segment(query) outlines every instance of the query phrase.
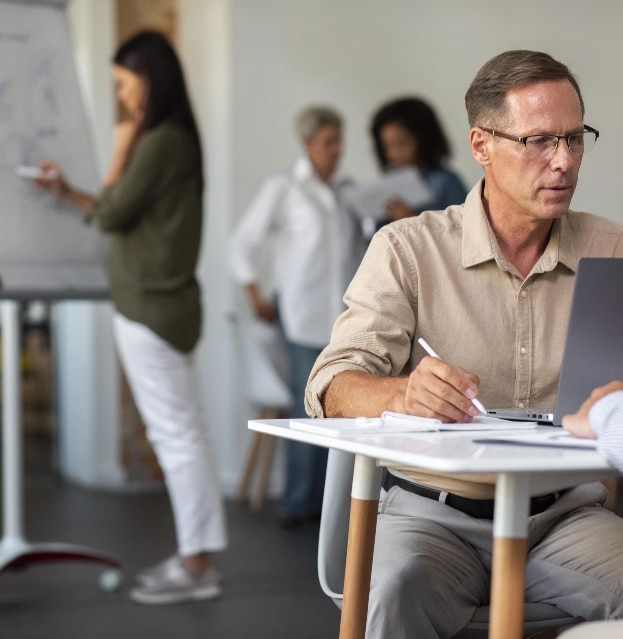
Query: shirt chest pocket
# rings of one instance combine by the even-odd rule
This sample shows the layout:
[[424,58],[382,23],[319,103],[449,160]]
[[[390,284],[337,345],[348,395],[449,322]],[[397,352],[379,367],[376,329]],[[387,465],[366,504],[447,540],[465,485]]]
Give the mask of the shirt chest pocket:
[[328,213],[312,200],[304,195],[297,189],[292,189],[282,203],[282,218],[284,225],[283,229],[284,235],[296,242],[312,242],[322,237],[323,231],[327,224]]

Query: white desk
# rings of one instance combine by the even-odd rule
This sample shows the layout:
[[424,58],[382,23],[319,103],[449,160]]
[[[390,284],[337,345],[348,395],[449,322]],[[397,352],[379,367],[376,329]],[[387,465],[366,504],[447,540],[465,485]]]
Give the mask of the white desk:
[[353,483],[342,613],[339,639],[364,639],[378,502],[382,470],[378,461],[449,473],[497,473],[495,500],[493,554],[491,596],[490,639],[522,639],[522,629],[529,504],[530,496],[552,492],[587,482],[614,476],[619,474],[594,451],[589,450],[501,445],[480,445],[472,441],[495,435],[490,432],[327,436],[289,429],[289,420],[256,420],[248,422],[250,430],[356,454]]

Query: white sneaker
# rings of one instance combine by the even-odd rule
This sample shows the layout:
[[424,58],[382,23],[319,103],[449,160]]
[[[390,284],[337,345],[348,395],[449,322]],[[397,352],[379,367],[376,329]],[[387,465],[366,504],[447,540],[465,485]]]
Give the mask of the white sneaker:
[[[201,574],[197,574],[187,568],[180,557],[173,557],[142,573],[144,581],[137,587],[132,589],[129,594],[130,598],[137,603],[152,605],[162,605],[192,601],[213,599],[222,595],[222,577],[219,571],[213,566]],[[148,576],[145,582],[145,572]]]
[[160,580],[162,575],[164,575],[169,571],[169,566],[178,563],[180,559],[179,555],[173,553],[173,555],[163,560],[152,566],[141,571],[135,576],[135,580],[141,585],[147,585],[155,579]]

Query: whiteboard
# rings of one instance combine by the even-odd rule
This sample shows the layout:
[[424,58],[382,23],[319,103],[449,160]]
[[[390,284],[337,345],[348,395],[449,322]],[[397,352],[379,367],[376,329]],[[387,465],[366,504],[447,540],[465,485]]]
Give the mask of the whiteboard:
[[80,212],[47,192],[38,190],[31,180],[17,177],[16,166],[36,166],[46,157],[58,164],[69,182],[81,190],[96,192],[98,187],[96,166],[76,73],[65,13],[65,2],[54,0],[33,2],[14,0],[0,0],[0,276],[3,288],[68,289],[102,287],[106,282],[104,264],[106,245],[105,237],[95,228],[84,224]]

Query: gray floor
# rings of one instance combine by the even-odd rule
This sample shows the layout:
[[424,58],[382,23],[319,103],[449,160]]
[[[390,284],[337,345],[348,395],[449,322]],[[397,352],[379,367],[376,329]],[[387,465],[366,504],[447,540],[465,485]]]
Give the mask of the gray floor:
[[127,590],[135,571],[171,553],[174,546],[174,537],[166,493],[125,494],[88,490],[62,481],[52,473],[39,472],[25,477],[25,535],[29,542],[54,541],[86,545],[111,554],[121,561],[126,582],[118,592],[106,593],[97,586],[103,567],[91,562],[65,562],[33,565],[21,571],[0,573],[0,639],[130,639],[134,638],[237,639],[251,637],[255,639],[314,639],[339,636],[339,611],[319,588],[316,571],[317,525],[310,524],[294,531],[283,531],[277,524],[275,503],[268,503],[260,514],[252,514],[243,504],[227,503],[230,531],[230,548],[218,556],[218,563],[226,579],[224,596],[217,601],[158,607],[137,606],[127,599]]
[[[25,535],[28,542],[62,542],[84,545],[107,553],[121,560],[125,582],[117,592],[103,592],[97,582],[105,567],[92,562],[70,561],[34,565],[20,571],[0,572],[0,639],[196,639],[324,639],[339,636],[339,611],[320,589],[316,574],[317,525],[311,524],[293,531],[282,530],[277,523],[277,504],[268,501],[261,513],[252,514],[244,504],[227,502],[230,548],[218,556],[218,564],[225,576],[225,595],[217,601],[157,607],[134,605],[126,595],[136,571],[170,554],[174,547],[174,535],[167,496],[164,490],[147,493],[120,493],[89,490],[61,480],[53,470],[45,446],[27,446],[25,484]],[[619,487],[614,510],[623,515],[623,489]]]

